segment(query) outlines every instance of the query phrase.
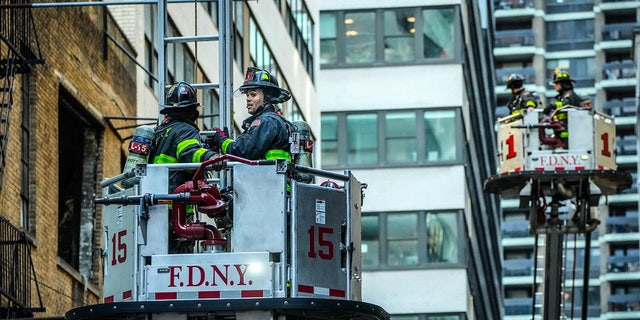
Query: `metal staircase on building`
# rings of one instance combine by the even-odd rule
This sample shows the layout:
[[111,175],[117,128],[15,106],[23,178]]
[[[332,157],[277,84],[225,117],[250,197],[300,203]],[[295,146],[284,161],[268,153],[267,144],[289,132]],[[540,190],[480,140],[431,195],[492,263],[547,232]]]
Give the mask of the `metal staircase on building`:
[[[31,11],[24,6],[28,3],[24,0],[3,1],[0,5],[0,155],[0,193],[1,193],[6,169],[11,121],[14,99],[14,86],[18,75],[30,72],[32,66],[45,63],[41,57]],[[31,246],[24,232],[15,227],[7,220],[0,216],[0,302],[0,318],[12,318],[33,317],[33,312],[44,312],[36,275],[30,253]],[[34,302],[34,293],[37,293],[38,303]]]
[[29,3],[25,0],[11,0],[0,3],[0,51],[0,80],[1,84],[0,91],[0,193],[2,190],[9,136],[10,120],[13,100],[15,78],[19,74],[30,72],[32,66],[44,63],[40,51],[31,11],[28,7]]

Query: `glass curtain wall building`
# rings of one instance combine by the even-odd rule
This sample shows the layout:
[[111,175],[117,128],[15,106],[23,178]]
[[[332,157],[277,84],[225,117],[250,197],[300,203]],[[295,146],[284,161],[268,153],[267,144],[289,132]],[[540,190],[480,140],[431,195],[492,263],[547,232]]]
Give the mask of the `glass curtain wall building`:
[[499,212],[497,198],[482,192],[483,180],[494,172],[495,143],[491,133],[493,126],[493,77],[491,43],[492,31],[491,4],[480,1],[399,1],[353,2],[319,1],[319,65],[317,88],[322,124],[319,144],[322,154],[321,167],[330,170],[352,170],[358,179],[368,184],[362,210],[363,300],[382,306],[396,319],[425,320],[502,319],[501,299]]
[[[599,212],[601,224],[593,235],[590,252],[585,252],[584,236],[567,237],[565,284],[566,294],[562,297],[565,315],[581,315],[583,291],[588,290],[587,312],[589,319],[640,319],[640,258],[639,254],[637,169],[638,147],[636,127],[638,106],[637,87],[637,62],[633,61],[633,30],[638,24],[639,10],[638,1],[590,0],[563,1],[547,0],[528,0],[524,1],[494,1],[495,31],[494,45],[497,115],[505,115],[509,92],[505,89],[506,79],[510,73],[519,73],[525,76],[525,87],[548,100],[556,94],[549,82],[556,68],[566,69],[575,80],[575,91],[582,96],[588,96],[596,110],[615,116],[618,169],[630,172],[634,179],[632,188],[602,200]],[[503,201],[504,290],[506,319],[531,319],[531,314],[537,314],[532,299],[534,254],[533,247],[533,236],[527,233],[527,212],[518,209],[518,203]],[[586,270],[582,267],[586,254],[591,254],[589,273],[589,288],[584,288],[581,280]]]

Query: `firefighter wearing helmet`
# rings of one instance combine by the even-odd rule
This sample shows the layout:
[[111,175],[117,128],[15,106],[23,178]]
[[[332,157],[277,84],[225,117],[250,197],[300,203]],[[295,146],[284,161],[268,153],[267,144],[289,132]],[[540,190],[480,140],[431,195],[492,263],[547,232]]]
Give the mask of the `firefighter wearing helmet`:
[[217,128],[215,134],[210,138],[209,142],[212,147],[226,154],[230,154],[248,159],[255,160],[261,159],[272,160],[281,158],[290,161],[289,146],[289,138],[290,124],[277,112],[276,105],[289,100],[292,96],[288,91],[279,87],[277,79],[269,71],[253,67],[249,67],[246,72],[244,82],[239,89],[241,93],[246,95],[246,107],[250,116],[244,120],[242,126],[243,132],[234,140],[227,136],[225,132]]
[[559,137],[567,147],[568,137],[569,135],[567,129],[567,116],[566,112],[554,112],[556,110],[568,106],[577,108],[581,106],[581,97],[575,93],[573,89],[573,83],[575,82],[567,71],[556,69],[552,81],[555,91],[558,93],[555,97],[553,102],[544,109],[545,114],[550,115],[553,113],[553,119],[561,121],[565,128],[559,132]]
[[507,89],[511,89],[512,95],[507,105],[511,115],[519,114],[526,110],[530,111],[536,108],[538,104],[537,102],[538,100],[537,96],[525,89],[523,85],[524,79],[523,75],[517,74],[511,74],[507,80]]
[[559,93],[555,97],[555,101],[550,105],[545,108],[545,113],[549,114],[554,110],[566,106],[580,107],[581,103],[581,98],[575,93],[573,85],[575,81],[567,71],[561,70],[555,70],[553,78],[552,83],[556,92]]
[[[155,129],[154,138],[149,155],[148,162],[154,164],[187,163],[196,163],[205,161],[215,156],[214,152],[205,148],[201,144],[199,129],[195,122],[199,115],[197,98],[195,89],[185,82],[179,82],[174,84],[167,90],[165,99],[166,103],[162,106],[160,113],[166,115],[160,124]],[[178,186],[191,178],[192,174],[179,171],[172,171],[170,178],[170,193]]]

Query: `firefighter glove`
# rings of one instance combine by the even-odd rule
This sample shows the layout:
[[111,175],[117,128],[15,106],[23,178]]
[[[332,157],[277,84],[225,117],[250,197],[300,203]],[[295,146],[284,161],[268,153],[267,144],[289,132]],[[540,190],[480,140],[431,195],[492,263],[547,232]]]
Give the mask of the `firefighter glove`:
[[218,128],[213,128],[213,131],[215,131],[214,135],[209,138],[208,140],[208,144],[215,150],[220,150],[222,144],[227,138],[227,134],[222,129]]

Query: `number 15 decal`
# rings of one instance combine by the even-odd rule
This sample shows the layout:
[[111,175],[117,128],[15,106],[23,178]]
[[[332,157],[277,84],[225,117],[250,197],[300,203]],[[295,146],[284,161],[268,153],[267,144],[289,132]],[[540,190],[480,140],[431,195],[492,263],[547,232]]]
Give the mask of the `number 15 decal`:
[[112,258],[111,265],[115,265],[118,263],[125,263],[127,256],[127,247],[124,241],[123,237],[127,235],[127,230],[122,230],[117,233],[117,238],[115,233],[111,239],[112,245],[112,252],[111,254]]
[[319,257],[321,259],[328,260],[332,260],[334,255],[334,247],[332,242],[326,238],[334,233],[334,231],[332,228],[324,227],[317,227],[318,246],[319,248],[317,252],[315,247],[316,243],[315,235],[316,235],[316,226],[312,226],[308,229],[309,239],[309,245],[308,258],[315,258]]

